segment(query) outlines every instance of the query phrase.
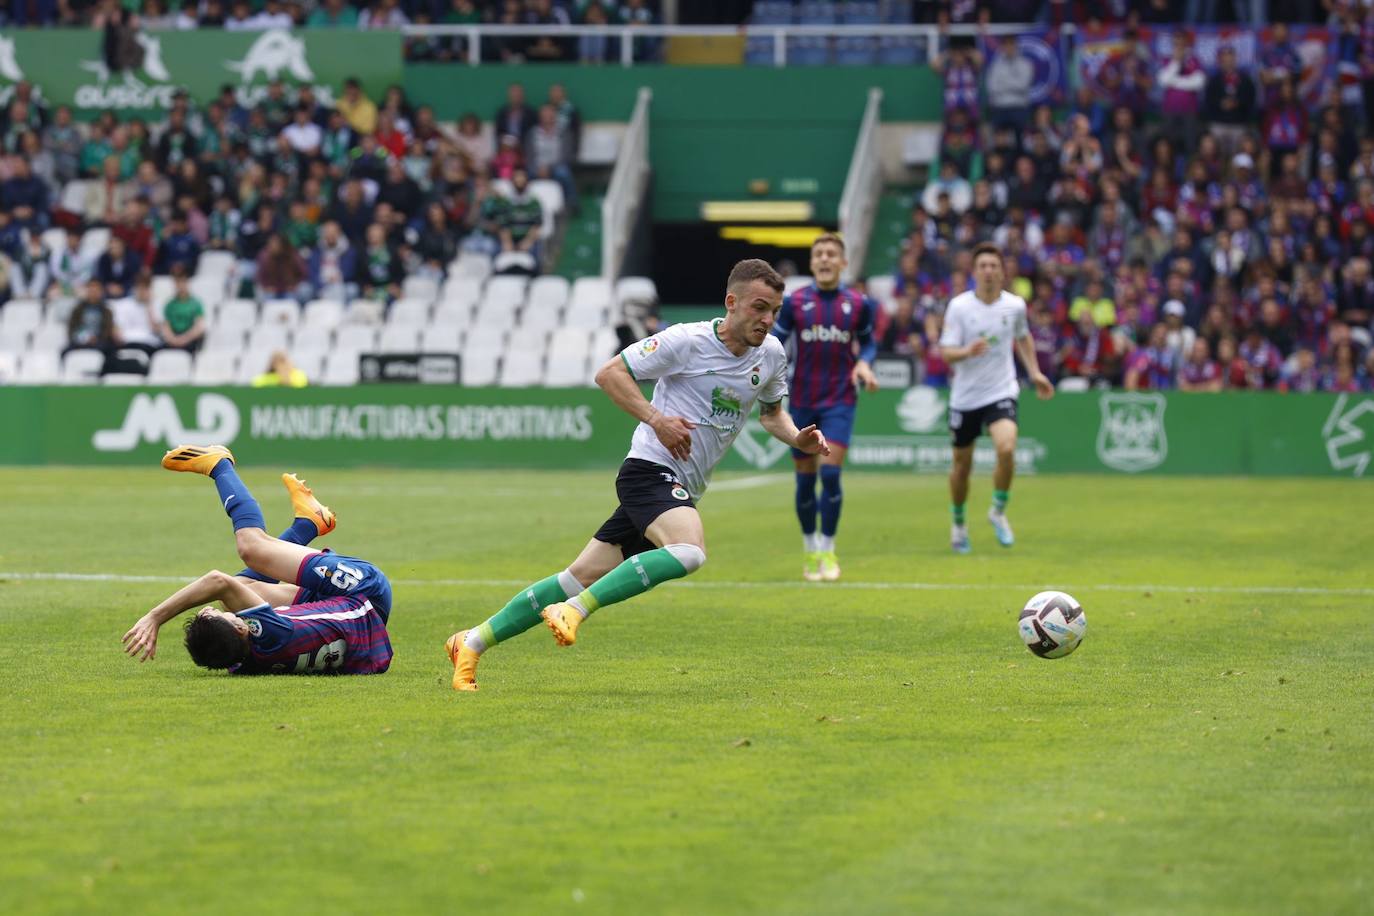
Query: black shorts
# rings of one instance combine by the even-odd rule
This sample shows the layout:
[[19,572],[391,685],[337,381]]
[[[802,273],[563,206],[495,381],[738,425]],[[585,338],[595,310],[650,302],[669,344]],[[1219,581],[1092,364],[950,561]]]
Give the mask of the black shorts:
[[673,471],[662,465],[636,458],[627,458],[622,464],[616,480],[616,489],[620,504],[614,513],[598,530],[594,536],[596,540],[619,546],[626,558],[658,547],[644,536],[648,528],[663,512],[682,506],[695,507],[695,502]]
[[981,433],[994,422],[1003,419],[1010,419],[1013,423],[1017,422],[1017,401],[1014,397],[997,401],[971,410],[961,411],[950,408],[948,412],[949,426],[954,447],[959,448],[971,446]]

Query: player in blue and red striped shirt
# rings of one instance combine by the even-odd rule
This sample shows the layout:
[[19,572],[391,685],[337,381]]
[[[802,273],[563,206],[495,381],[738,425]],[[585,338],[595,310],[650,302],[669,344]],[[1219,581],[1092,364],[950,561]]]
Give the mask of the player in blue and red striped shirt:
[[790,392],[790,413],[798,427],[817,425],[830,445],[830,453],[819,461],[821,496],[819,506],[820,530],[817,534],[817,456],[793,450],[796,473],[796,509],[805,541],[804,578],[809,581],[835,581],[841,576],[834,543],[842,504],[841,469],[852,433],[858,386],[873,392],[879,386],[870,365],[877,350],[873,332],[877,311],[874,301],[841,283],[841,275],[847,264],[844,241],[836,234],[824,233],[812,242],[810,266],[815,283],[794,292],[785,300],[772,331],[784,341],[796,334],[795,370]]
[[181,446],[167,453],[162,462],[166,469],[202,473],[214,479],[221,503],[234,526],[237,551],[248,568],[235,575],[213,570],[179,590],[142,617],[123,637],[125,652],[146,661],[155,655],[159,627],[183,611],[218,600],[227,610],[203,607],[186,626],[185,645],[196,665],[240,674],[317,673],[368,674],[386,672],[393,655],[386,626],[392,603],[391,585],[381,570],[363,560],[310,549],[308,542],[334,528],[335,518],[294,475],[283,475],[298,517],[280,538],[268,537],[261,508],[236,473],[233,456],[223,446]]

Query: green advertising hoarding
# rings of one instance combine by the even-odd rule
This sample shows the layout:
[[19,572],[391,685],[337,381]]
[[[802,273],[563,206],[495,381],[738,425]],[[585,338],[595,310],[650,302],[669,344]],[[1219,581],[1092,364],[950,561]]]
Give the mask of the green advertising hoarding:
[[401,36],[395,32],[293,31],[275,29],[258,32],[228,32],[216,30],[142,32],[137,36],[145,54],[141,68],[111,74],[102,54],[103,32],[88,30],[11,30],[0,34],[0,102],[7,105],[15,84],[24,79],[36,85],[50,106],[70,105],[83,120],[109,109],[122,116],[138,115],[157,117],[170,108],[174,91],[183,87],[198,104],[210,101],[226,83],[235,87],[242,102],[248,105],[265,94],[268,83],[278,78],[289,85],[311,84],[325,104],[332,103],[347,76],[357,77],[370,97],[379,99],[387,86],[402,80]]
[[[173,444],[223,442],[250,463],[308,466],[390,465],[411,467],[613,469],[625,455],[634,423],[596,389],[467,389],[447,386],[389,385],[298,389],[102,388],[98,387],[0,388],[0,464],[153,464]],[[1374,395],[1332,395],[1131,393],[1106,391],[1060,395],[1047,402],[1022,398],[1018,470],[1030,473],[1081,472],[1365,477],[1374,452]],[[862,396],[848,463],[855,470],[942,472],[949,468],[946,391],[917,387]],[[722,464],[723,469],[788,470],[788,449],[750,419]],[[988,469],[994,460],[989,442],[980,439],[974,466]]]

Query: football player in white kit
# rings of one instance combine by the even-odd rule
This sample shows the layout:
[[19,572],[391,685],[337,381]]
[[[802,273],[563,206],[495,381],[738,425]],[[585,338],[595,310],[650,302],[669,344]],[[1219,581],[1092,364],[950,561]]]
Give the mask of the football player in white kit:
[[996,451],[993,498],[988,516],[1001,546],[1011,547],[1015,540],[1005,512],[1014,471],[1019,386],[1012,350],[1016,351],[1040,399],[1053,397],[1054,386],[1038,367],[1033,339],[1028,332],[1026,303],[1022,298],[1004,290],[1005,270],[1001,251],[991,243],[981,243],[973,249],[974,290],[954,295],[946,309],[939,343],[942,356],[951,369],[949,424],[952,435],[953,461],[950,477],[952,525],[951,546],[957,553],[969,553],[970,547],[965,511],[975,441],[985,428]]
[[[561,646],[573,645],[579,625],[598,608],[636,596],[661,583],[690,574],[706,562],[704,529],[694,503],[703,495],[712,472],[744,426],[757,401],[761,425],[781,441],[808,454],[830,454],[825,437],[814,424],[799,430],[781,403],[788,390],[787,362],[782,343],[770,333],[782,304],[783,280],[765,261],[752,259],[736,263],[728,279],[724,318],[674,325],[627,348],[597,371],[596,382],[617,405],[639,421],[615,484],[620,505],[567,568],[519,591],[502,610],[477,627],[452,635],[445,646],[454,666],[453,689],[476,690],[475,669],[482,652],[544,620]],[[639,383],[655,379],[652,401],[645,399]]]

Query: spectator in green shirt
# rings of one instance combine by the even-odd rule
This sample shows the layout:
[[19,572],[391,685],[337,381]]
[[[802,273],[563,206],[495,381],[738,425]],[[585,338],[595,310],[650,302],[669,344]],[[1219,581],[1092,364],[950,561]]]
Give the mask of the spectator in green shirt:
[[536,247],[540,240],[542,220],[542,207],[539,200],[528,191],[529,179],[526,170],[521,166],[514,170],[511,181],[515,192],[498,216],[499,235],[502,252],[518,251],[531,253],[538,258]]
[[157,331],[167,347],[183,349],[193,353],[200,349],[206,330],[205,306],[191,293],[186,272],[182,269],[174,274],[175,288],[174,296],[165,306],[162,319],[156,323]]
[[342,0],[323,0],[322,4],[307,18],[306,25],[310,28],[327,28],[358,29],[358,16],[356,8]]

